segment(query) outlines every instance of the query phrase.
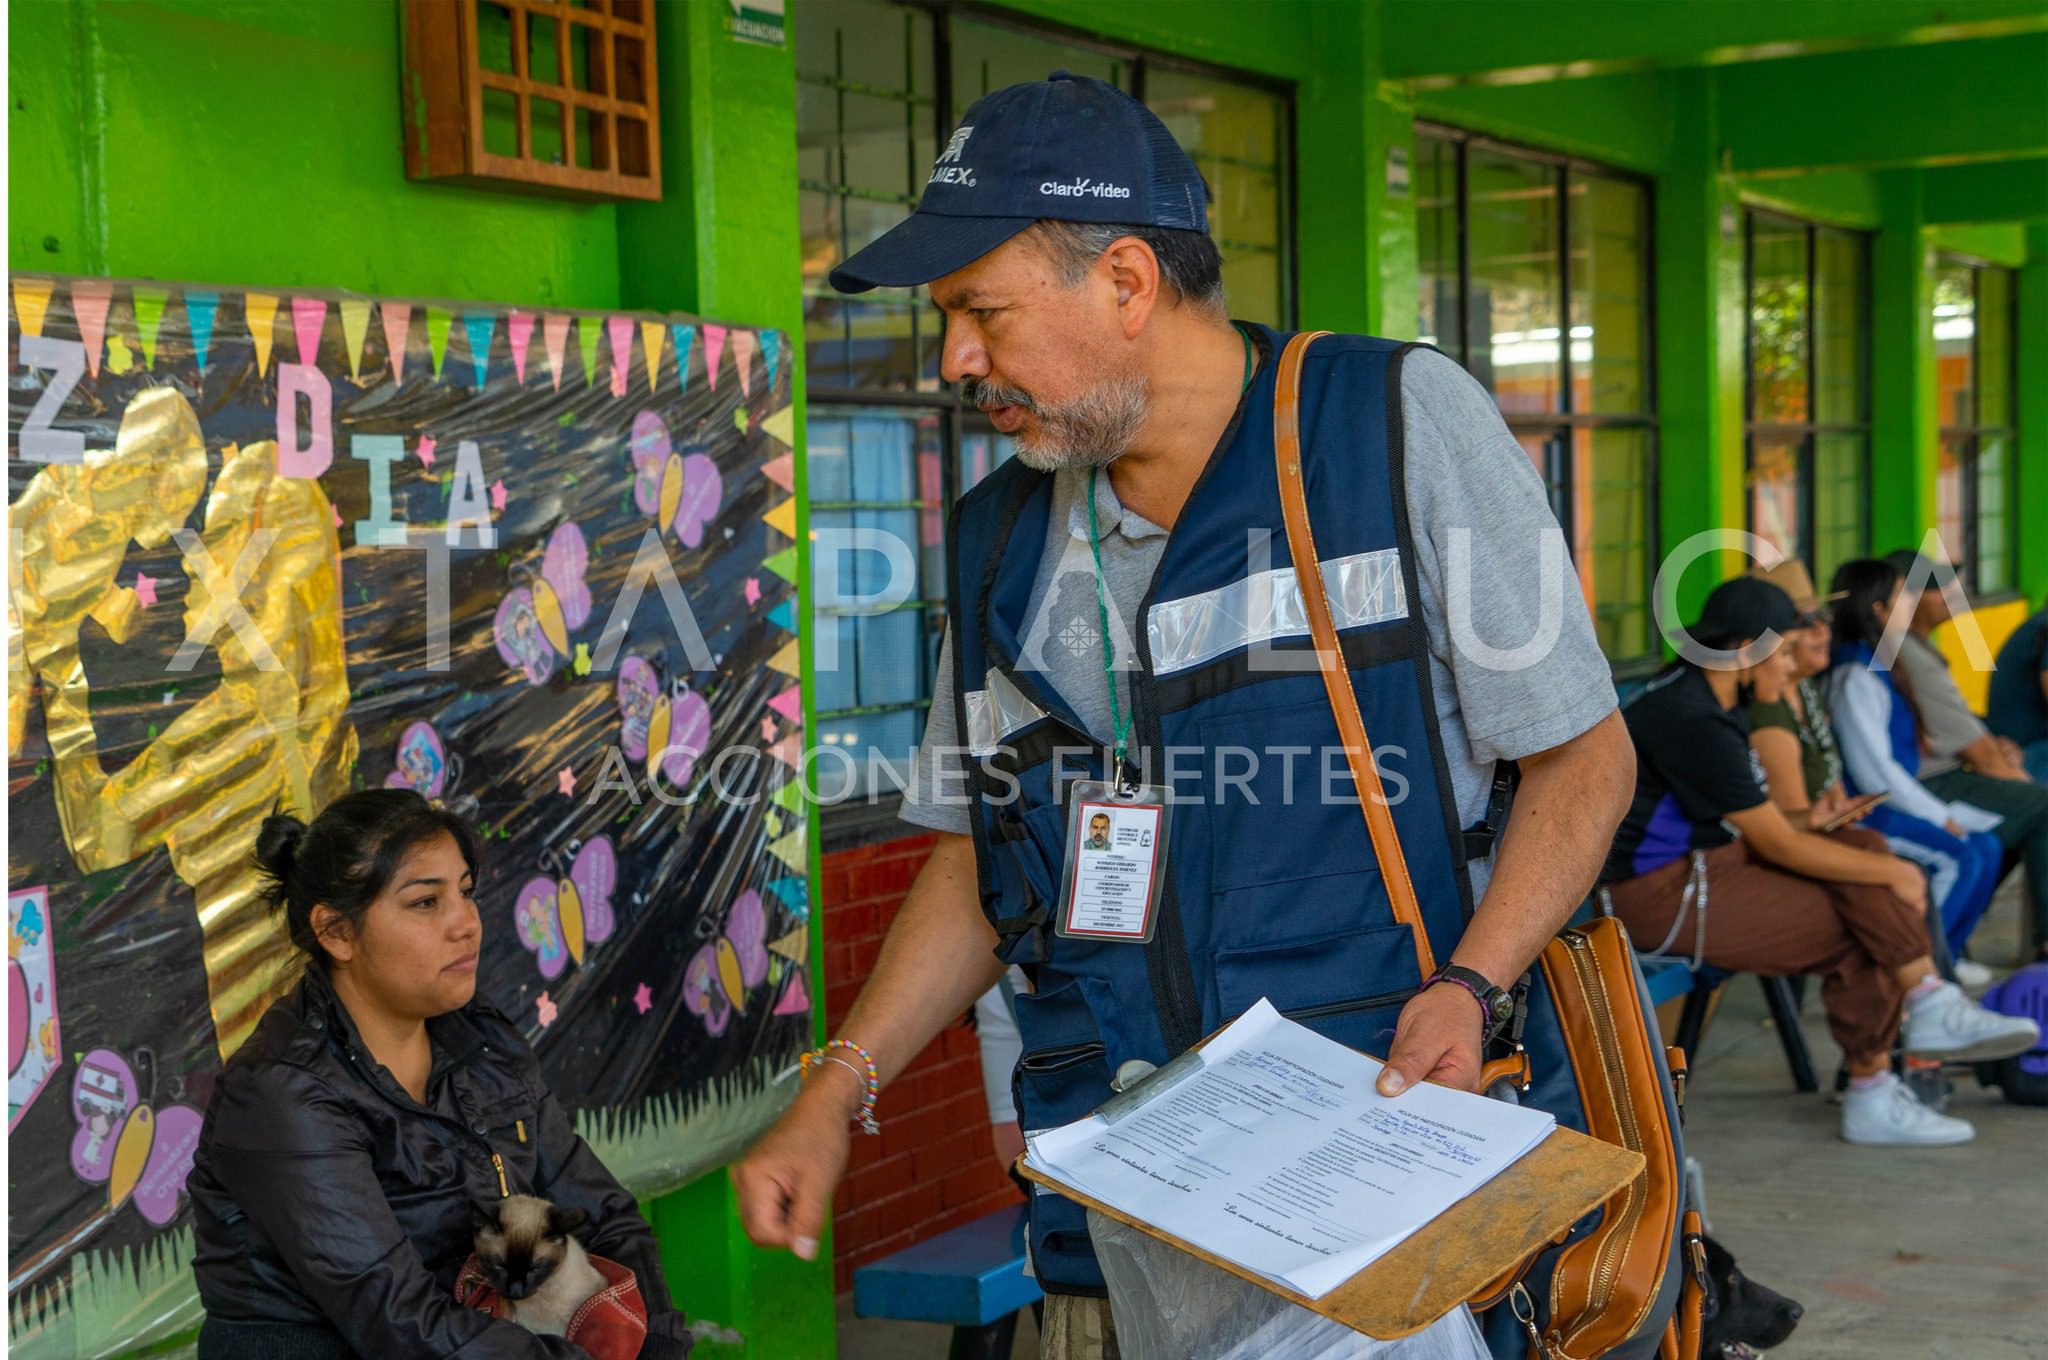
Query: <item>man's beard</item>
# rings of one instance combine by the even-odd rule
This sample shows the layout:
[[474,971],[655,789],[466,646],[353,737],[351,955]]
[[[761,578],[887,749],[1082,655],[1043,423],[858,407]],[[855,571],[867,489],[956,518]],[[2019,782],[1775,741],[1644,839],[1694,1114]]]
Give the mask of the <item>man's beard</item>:
[[1056,404],[1041,403],[1022,390],[983,380],[970,380],[964,385],[966,398],[981,409],[1012,405],[1035,417],[1036,430],[1014,436],[1015,456],[1028,467],[1041,472],[1055,472],[1070,468],[1104,468],[1126,453],[1143,428],[1149,413],[1149,386],[1143,374],[1130,372],[1109,378],[1073,400]]

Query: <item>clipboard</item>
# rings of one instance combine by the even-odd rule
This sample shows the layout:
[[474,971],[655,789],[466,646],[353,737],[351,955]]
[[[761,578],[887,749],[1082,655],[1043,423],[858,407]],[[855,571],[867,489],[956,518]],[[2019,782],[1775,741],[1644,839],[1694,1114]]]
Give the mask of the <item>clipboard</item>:
[[1379,1340],[1395,1340],[1419,1332],[1506,1275],[1539,1250],[1566,1236],[1573,1224],[1647,1170],[1644,1155],[1559,1126],[1519,1160],[1320,1299],[1310,1299],[1258,1273],[1221,1258],[1069,1186],[1020,1157],[1015,1170],[1027,1180],[1177,1248],[1302,1307]]

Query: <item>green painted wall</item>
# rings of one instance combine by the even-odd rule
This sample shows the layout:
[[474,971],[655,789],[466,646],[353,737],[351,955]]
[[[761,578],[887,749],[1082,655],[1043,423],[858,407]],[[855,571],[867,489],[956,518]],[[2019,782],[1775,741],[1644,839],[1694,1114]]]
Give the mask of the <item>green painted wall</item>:
[[[716,0],[663,3],[658,62],[666,201],[651,205],[591,204],[407,181],[400,142],[400,14],[395,0],[28,0],[10,7],[9,264],[17,269],[233,283],[335,287],[370,293],[577,307],[684,310],[800,334],[793,75],[788,53],[732,42]],[[800,1358],[832,1353],[831,1267],[755,1251],[738,1228],[726,1176],[718,1172],[646,1207],[663,1241],[670,1281],[685,1311],[745,1335],[746,1346],[704,1344],[698,1354]]]

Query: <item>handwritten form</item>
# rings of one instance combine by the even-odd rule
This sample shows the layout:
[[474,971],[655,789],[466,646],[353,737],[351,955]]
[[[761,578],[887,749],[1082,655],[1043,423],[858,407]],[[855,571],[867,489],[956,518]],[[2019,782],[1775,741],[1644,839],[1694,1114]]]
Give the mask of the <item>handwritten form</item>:
[[1078,1190],[1186,1242],[1313,1298],[1321,1298],[1526,1153],[1551,1133],[1556,1121],[1547,1113],[1423,1083],[1395,1098],[1380,1097],[1374,1086],[1382,1064],[1286,1019],[1263,999],[1199,1050],[1197,1062],[1178,1061],[1094,1115],[1029,1137],[1028,1162]]

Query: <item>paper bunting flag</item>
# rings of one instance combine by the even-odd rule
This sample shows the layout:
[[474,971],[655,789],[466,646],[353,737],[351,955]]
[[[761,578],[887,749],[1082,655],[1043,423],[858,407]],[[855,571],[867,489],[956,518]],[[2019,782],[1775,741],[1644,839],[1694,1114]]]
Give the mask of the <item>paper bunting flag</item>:
[[447,309],[429,306],[425,310],[432,371],[437,380],[441,378],[447,345],[453,322],[453,315]]
[[794,475],[793,454],[783,454],[763,465],[761,469],[762,475],[779,487],[786,491],[793,491]]
[[812,1007],[805,974],[799,967],[790,971],[787,983],[780,997],[770,1013],[778,1016],[808,1014]]
[[[794,408],[793,404],[781,409],[762,421],[760,427],[765,432],[786,446],[794,448]],[[785,484],[785,489],[792,489],[792,484]]]
[[720,358],[724,348],[728,332],[728,327],[706,324],[702,328],[705,344],[707,384],[715,391]]
[[525,379],[525,364],[535,319],[532,315],[514,309],[508,317],[508,337],[517,381],[523,386]]
[[153,369],[156,344],[163,314],[169,295],[166,288],[138,284],[133,290],[133,300],[138,331],[146,367]]
[[750,396],[752,360],[757,346],[756,334],[749,330],[736,330],[731,336],[737,374],[744,398]]
[[802,816],[804,795],[803,786],[800,782],[792,780],[783,784],[770,798],[770,803],[787,811],[794,816]]
[[800,674],[800,648],[797,639],[792,638],[769,659],[768,668],[796,679]]
[[793,614],[793,602],[786,599],[767,614],[768,621],[792,633],[796,633],[798,629]]
[[206,366],[219,296],[211,292],[196,292],[188,290],[184,295],[188,329],[196,361],[203,374]]
[[366,338],[371,304],[368,298],[344,298],[337,304],[349,359],[351,380],[360,384],[360,365],[363,346]]
[[16,278],[13,282],[13,294],[18,322],[22,334],[33,337],[41,336],[49,302],[54,291],[54,281],[23,278]]
[[801,690],[800,686],[792,686],[767,701],[768,707],[789,721],[797,723],[802,722]]
[[782,339],[781,331],[770,330],[761,333],[759,337],[762,355],[764,360],[768,389],[772,396],[776,386]]
[[402,384],[411,315],[411,305],[386,301],[379,305],[394,382]]
[[679,386],[686,390],[688,376],[687,372],[696,334],[695,326],[676,325],[671,328],[675,346]]
[[264,294],[245,294],[245,323],[254,344],[259,366],[259,377],[265,374],[272,350],[276,313],[280,304],[280,298]]
[[793,913],[801,917],[808,918],[809,902],[808,880],[802,877],[784,877],[772,880],[767,885],[767,890],[774,895]]
[[631,317],[615,316],[608,319],[607,325],[612,351],[611,392],[616,398],[626,395],[631,364],[633,323]]
[[494,313],[467,313],[464,318],[464,326],[469,346],[472,364],[478,388],[486,387],[488,380],[488,358],[496,320]]
[[795,829],[770,843],[768,847],[769,852],[793,870],[801,872],[807,870],[806,843],[806,825],[800,821]]
[[600,342],[602,323],[596,317],[581,317],[576,320],[578,346],[587,386],[595,386],[595,370],[598,347]]
[[104,345],[107,319],[112,297],[112,284],[102,279],[85,279],[74,283],[72,290],[72,305],[84,345],[89,368],[93,377],[98,376]]
[[769,951],[800,966],[809,960],[809,929],[805,924],[767,944]]
[[787,537],[796,538],[796,501],[792,498],[775,507],[762,516],[763,521]]
[[293,329],[300,363],[308,367],[317,365],[319,345],[328,303],[322,298],[293,298],[290,303]]
[[801,735],[796,733],[791,733],[774,743],[770,748],[770,754],[792,770],[800,769],[803,751]]
[[666,339],[666,330],[663,324],[657,321],[644,321],[639,324],[647,366],[647,385],[651,396],[656,391]]
[[559,391],[564,374],[567,336],[572,323],[571,318],[561,315],[548,315],[543,319],[544,339],[554,389]]
[[787,581],[795,582],[797,569],[797,549],[792,545],[763,559],[761,566]]

